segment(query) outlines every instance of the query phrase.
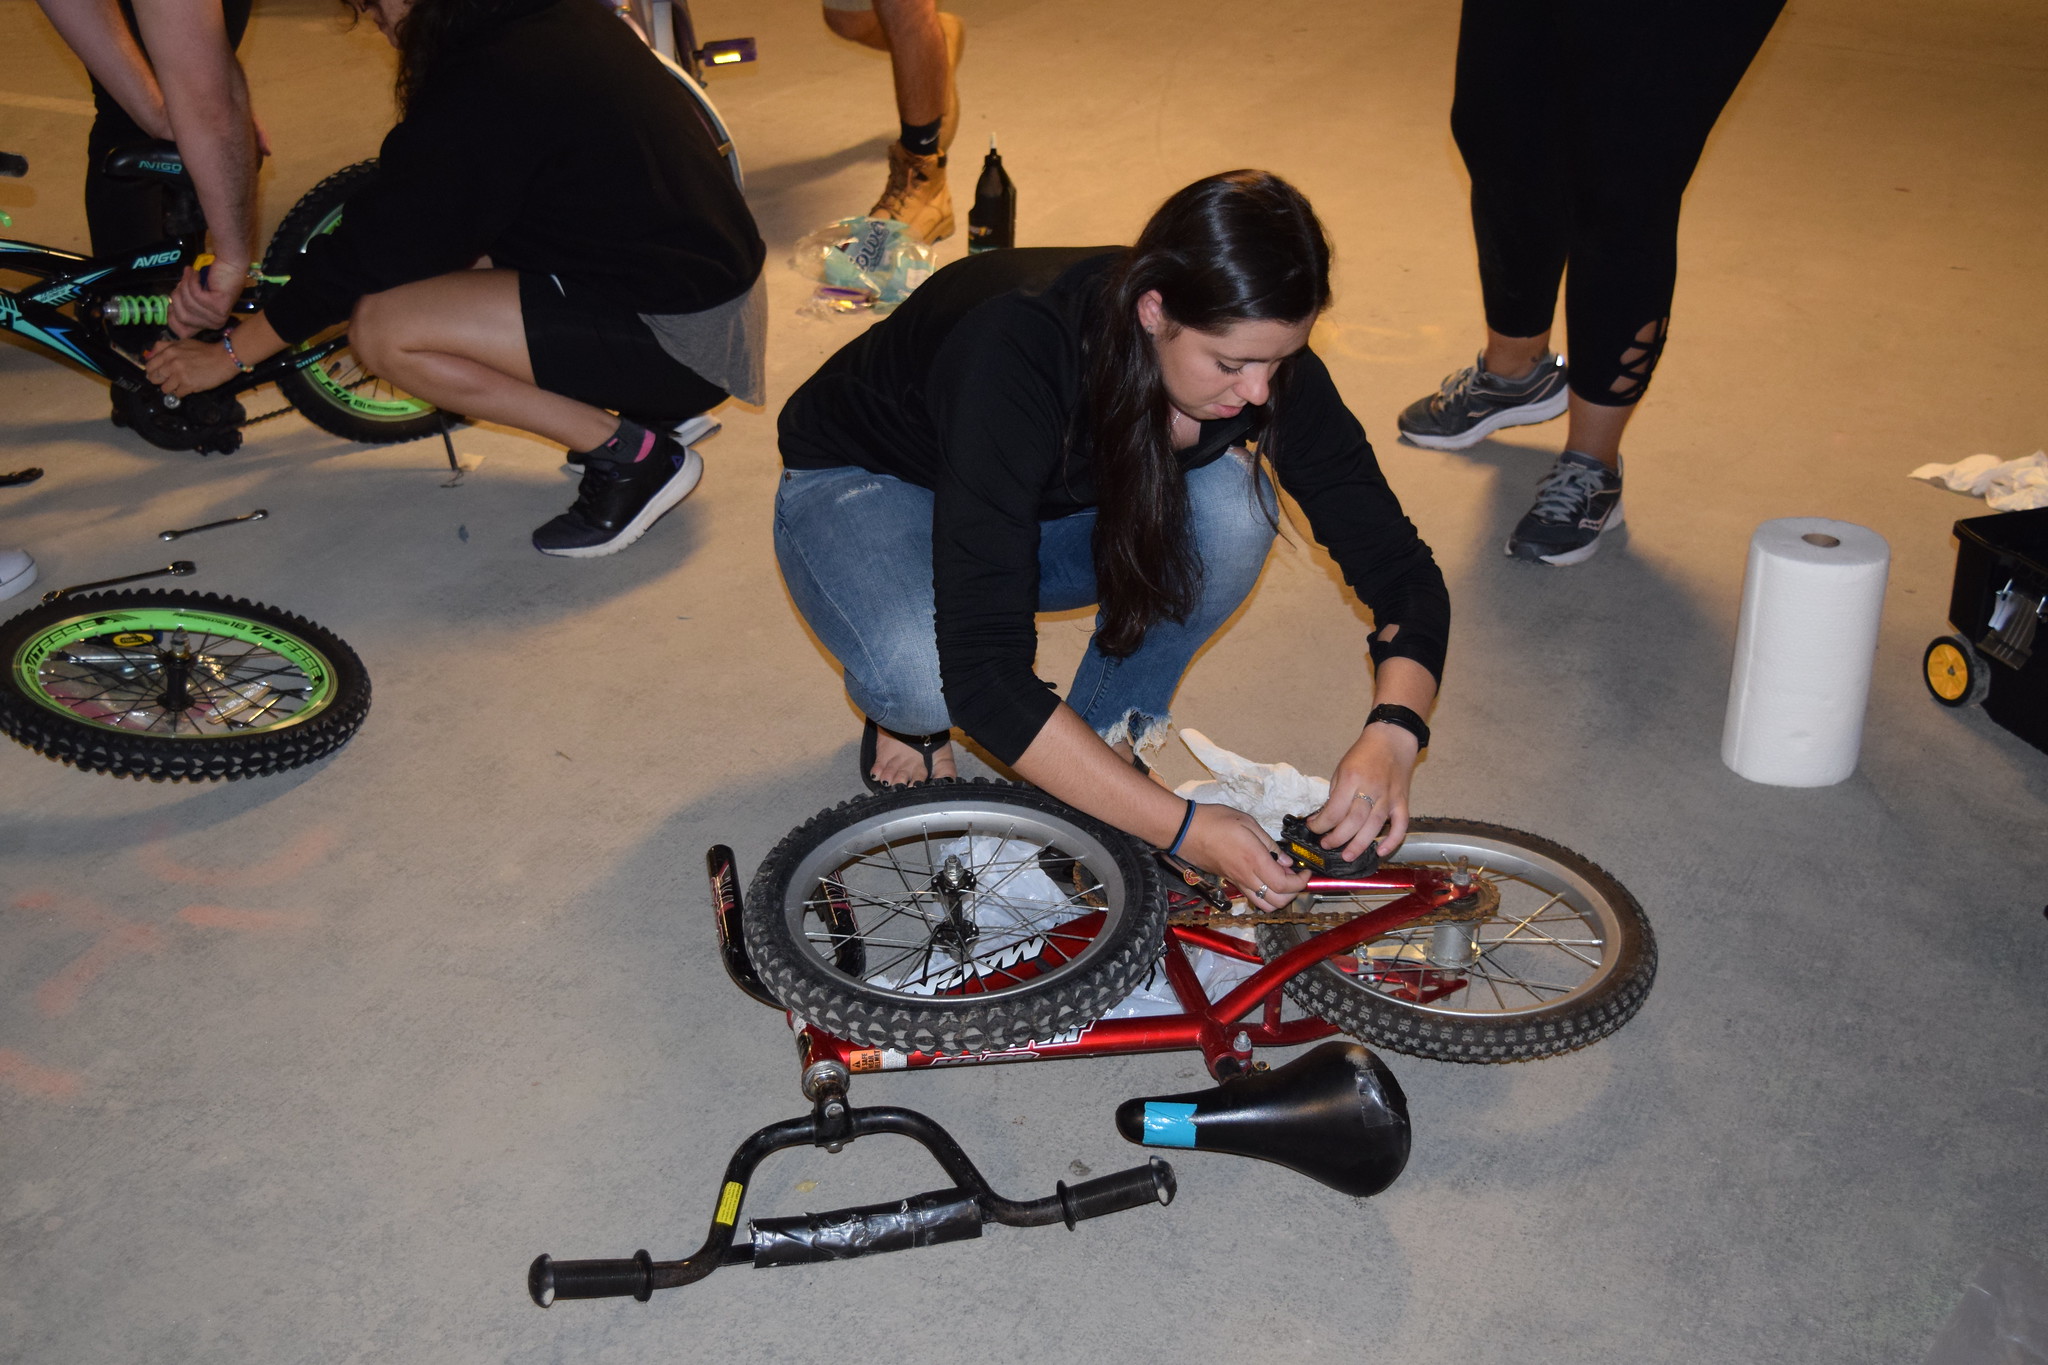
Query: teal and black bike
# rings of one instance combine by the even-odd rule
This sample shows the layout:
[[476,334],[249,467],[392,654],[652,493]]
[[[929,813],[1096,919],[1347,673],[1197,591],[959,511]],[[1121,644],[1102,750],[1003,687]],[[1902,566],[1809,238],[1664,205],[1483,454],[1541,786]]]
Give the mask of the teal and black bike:
[[[178,149],[167,142],[116,149],[103,168],[110,177],[162,183],[166,188],[166,239],[142,250],[95,258],[32,242],[0,237],[0,273],[28,277],[27,283],[0,288],[0,328],[108,380],[114,392],[114,420],[160,448],[225,454],[240,447],[242,427],[288,409],[250,419],[239,398],[260,385],[274,382],[288,403],[320,428],[350,441],[381,444],[435,435],[454,419],[424,400],[396,390],[361,367],[339,329],[284,352],[214,390],[179,400],[164,396],[147,382],[140,358],[163,333],[170,293],[183,268],[198,261],[204,249],[204,222]],[[246,306],[254,310],[286,279],[309,245],[340,222],[347,199],[375,175],[375,161],[365,161],[329,176],[299,200],[271,240]],[[26,159],[0,153],[0,175],[25,175]]]

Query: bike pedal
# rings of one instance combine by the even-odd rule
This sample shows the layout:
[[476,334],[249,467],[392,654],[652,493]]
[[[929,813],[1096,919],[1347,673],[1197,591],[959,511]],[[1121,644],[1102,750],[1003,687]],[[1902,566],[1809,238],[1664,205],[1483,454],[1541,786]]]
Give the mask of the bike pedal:
[[1371,845],[1358,859],[1346,860],[1341,855],[1341,850],[1326,849],[1308,826],[1304,816],[1283,816],[1281,846],[1293,862],[1296,870],[1333,878],[1354,878],[1370,875],[1378,869],[1381,859],[1377,845]]

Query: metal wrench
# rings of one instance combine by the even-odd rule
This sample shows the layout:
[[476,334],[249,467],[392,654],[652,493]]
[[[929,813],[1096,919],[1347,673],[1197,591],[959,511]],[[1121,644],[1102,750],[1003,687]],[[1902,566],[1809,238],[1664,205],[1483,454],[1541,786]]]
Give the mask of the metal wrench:
[[55,589],[42,595],[39,602],[47,603],[81,592],[120,585],[165,576],[186,576],[196,571],[196,564],[192,561],[178,560],[165,567],[131,575]]
[[176,530],[169,530],[159,533],[159,540],[167,542],[199,532],[244,522],[265,519],[268,514],[266,509],[257,509],[249,514],[210,522],[188,528]]

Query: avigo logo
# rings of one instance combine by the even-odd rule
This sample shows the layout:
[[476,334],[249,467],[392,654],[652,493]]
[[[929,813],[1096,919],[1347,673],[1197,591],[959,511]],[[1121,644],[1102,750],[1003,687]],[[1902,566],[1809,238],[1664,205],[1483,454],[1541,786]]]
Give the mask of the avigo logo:
[[131,269],[145,269],[164,265],[177,263],[181,255],[180,250],[174,248],[139,257],[131,265]]

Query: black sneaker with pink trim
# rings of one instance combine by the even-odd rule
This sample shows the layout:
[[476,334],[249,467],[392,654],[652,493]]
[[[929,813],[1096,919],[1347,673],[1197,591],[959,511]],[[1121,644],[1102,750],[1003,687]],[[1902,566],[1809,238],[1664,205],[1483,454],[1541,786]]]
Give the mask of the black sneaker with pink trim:
[[624,420],[619,433],[603,447],[585,453],[578,497],[570,509],[533,532],[533,545],[543,553],[565,557],[602,557],[626,548],[693,490],[703,474],[703,461],[695,451],[667,435]]

